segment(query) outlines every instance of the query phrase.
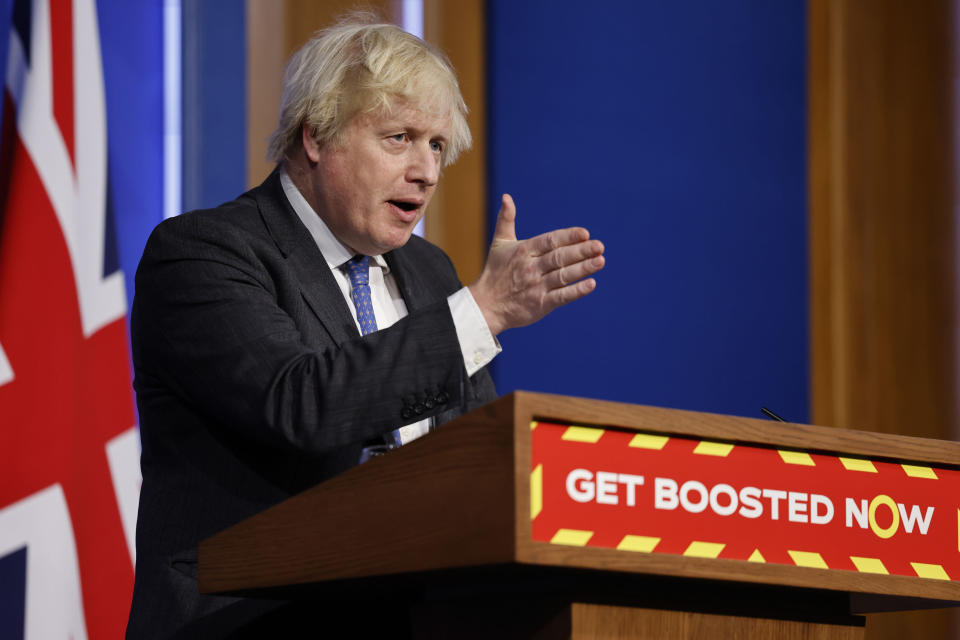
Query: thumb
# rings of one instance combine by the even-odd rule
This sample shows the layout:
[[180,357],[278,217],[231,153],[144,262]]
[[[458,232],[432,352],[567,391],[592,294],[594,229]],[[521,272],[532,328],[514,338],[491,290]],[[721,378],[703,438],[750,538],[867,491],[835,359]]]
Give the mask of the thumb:
[[501,207],[499,211],[493,237],[493,244],[508,242],[516,242],[517,238],[515,229],[516,209],[513,199],[509,194],[503,194]]

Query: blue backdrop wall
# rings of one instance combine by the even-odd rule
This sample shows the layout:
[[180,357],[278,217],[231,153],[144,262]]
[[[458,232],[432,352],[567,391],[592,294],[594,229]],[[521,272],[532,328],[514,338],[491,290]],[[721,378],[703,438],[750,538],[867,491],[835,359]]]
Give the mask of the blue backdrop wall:
[[128,309],[133,299],[135,270],[150,232],[162,219],[163,203],[163,78],[162,2],[126,2],[122,0],[97,0],[106,99],[108,134],[109,193],[118,262],[125,275]]
[[764,404],[794,421],[808,420],[808,366],[806,195],[806,58],[805,2],[752,0],[609,1],[594,3],[488,1],[490,202],[499,202],[499,193],[512,192],[518,204],[518,234],[528,237],[555,227],[583,225],[606,244],[607,265],[592,296],[553,314],[537,326],[503,334],[504,353],[495,361],[495,378],[501,394],[518,388],[757,417]]
[[182,0],[182,64],[183,196],[182,211],[213,207],[235,198],[246,190],[246,47],[246,26],[245,3],[234,0]]

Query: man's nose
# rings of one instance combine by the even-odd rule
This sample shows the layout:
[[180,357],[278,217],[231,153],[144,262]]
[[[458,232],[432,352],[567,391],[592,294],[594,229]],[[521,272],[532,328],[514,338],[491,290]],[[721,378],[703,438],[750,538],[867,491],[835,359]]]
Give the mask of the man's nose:
[[410,160],[407,172],[407,181],[422,184],[426,186],[434,186],[437,182],[439,178],[440,168],[440,161],[438,156],[430,146],[429,144],[419,145],[413,145],[410,151]]

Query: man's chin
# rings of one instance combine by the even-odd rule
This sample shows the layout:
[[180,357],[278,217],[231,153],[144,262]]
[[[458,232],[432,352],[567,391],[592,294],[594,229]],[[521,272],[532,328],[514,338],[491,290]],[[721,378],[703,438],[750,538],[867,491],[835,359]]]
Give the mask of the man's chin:
[[410,225],[410,228],[401,230],[394,229],[391,233],[379,238],[375,239],[371,248],[377,249],[376,253],[370,255],[383,254],[402,247],[406,245],[413,233],[415,225]]

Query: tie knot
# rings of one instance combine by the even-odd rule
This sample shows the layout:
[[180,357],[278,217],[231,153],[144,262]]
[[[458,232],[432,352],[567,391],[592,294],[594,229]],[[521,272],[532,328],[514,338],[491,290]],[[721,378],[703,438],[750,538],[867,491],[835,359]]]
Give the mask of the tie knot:
[[370,256],[362,255],[356,255],[346,263],[347,272],[352,286],[364,286],[369,284],[369,266]]

